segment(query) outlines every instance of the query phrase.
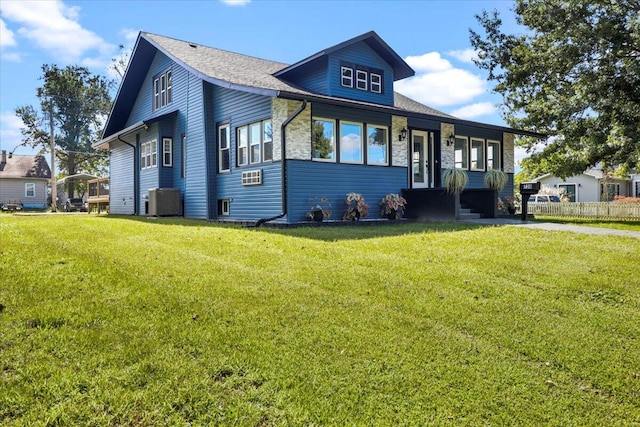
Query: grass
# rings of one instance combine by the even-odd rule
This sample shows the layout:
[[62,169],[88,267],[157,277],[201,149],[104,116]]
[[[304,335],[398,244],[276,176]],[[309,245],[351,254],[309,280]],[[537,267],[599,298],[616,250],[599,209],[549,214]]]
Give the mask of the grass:
[[579,218],[556,217],[550,216],[544,216],[536,215],[536,220],[544,222],[551,222],[565,224],[572,224],[584,226],[625,230],[634,231],[640,231],[640,220],[611,220],[601,219]]
[[558,426],[586,425],[631,426],[640,422],[640,239],[453,224],[410,224],[374,227],[303,228],[286,230],[238,228],[184,220],[151,220],[88,215],[0,216],[0,424],[10,426],[80,425],[369,426],[479,425]]

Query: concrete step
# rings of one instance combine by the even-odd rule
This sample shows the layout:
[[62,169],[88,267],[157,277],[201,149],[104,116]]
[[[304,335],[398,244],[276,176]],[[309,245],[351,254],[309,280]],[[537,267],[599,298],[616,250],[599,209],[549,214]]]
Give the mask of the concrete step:
[[463,220],[480,219],[481,217],[482,216],[478,213],[468,213],[470,212],[463,213],[461,209],[459,216],[459,220]]

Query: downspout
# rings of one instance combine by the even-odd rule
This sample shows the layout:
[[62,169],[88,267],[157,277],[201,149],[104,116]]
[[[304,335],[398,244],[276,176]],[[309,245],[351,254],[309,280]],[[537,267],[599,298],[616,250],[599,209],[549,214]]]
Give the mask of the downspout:
[[131,147],[134,151],[134,211],[133,215],[137,215],[138,211],[137,194],[139,193],[138,188],[139,185],[137,177],[138,170],[137,163],[136,147],[128,142],[121,139],[121,135],[117,135],[118,140]]
[[286,162],[286,126],[298,116],[306,108],[307,100],[303,99],[301,104],[281,125],[281,160],[282,164],[281,168],[282,198],[282,212],[277,216],[259,219],[255,224],[255,227],[260,227],[263,223],[282,218],[287,214],[287,185]]

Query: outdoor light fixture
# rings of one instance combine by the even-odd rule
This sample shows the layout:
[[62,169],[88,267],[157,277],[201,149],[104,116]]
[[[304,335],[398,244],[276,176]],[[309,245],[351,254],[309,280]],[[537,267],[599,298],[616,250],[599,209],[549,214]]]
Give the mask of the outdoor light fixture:
[[455,142],[455,135],[452,133],[451,133],[446,140],[446,145],[449,146],[453,145]]
[[400,132],[399,137],[399,141],[402,141],[406,139],[407,137],[407,129],[404,127],[403,127]]

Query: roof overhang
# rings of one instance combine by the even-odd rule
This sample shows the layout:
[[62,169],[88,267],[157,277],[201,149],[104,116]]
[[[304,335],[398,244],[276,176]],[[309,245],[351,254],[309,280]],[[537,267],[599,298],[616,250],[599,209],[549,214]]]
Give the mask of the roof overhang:
[[147,129],[152,124],[156,122],[177,114],[178,110],[173,110],[173,111],[142,121],[140,121],[124,129],[98,141],[91,146],[95,149],[101,149],[105,150],[109,148],[110,143],[120,139],[122,137],[128,135],[137,131],[141,129]]

